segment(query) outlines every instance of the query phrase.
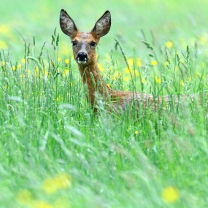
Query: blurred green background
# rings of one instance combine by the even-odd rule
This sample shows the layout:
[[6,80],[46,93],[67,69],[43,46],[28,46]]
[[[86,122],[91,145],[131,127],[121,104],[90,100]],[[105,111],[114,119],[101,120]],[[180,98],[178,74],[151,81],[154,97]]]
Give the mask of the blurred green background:
[[0,49],[9,47],[11,52],[18,56],[22,50],[23,41],[18,32],[28,41],[32,43],[34,35],[36,41],[36,45],[41,47],[44,42],[47,42],[49,48],[51,37],[55,27],[60,35],[60,46],[66,51],[66,47],[71,48],[68,38],[60,31],[59,22],[59,15],[60,9],[64,8],[74,20],[76,24],[81,31],[87,31],[91,30],[97,20],[106,10],[110,10],[112,17],[112,25],[111,30],[107,37],[103,38],[100,47],[99,53],[107,53],[113,48],[115,43],[114,38],[118,39],[121,42],[125,52],[130,56],[135,52],[142,58],[148,55],[144,53],[143,43],[140,41],[144,39],[144,34],[147,41],[152,42],[154,37],[154,42],[163,47],[167,41],[172,40],[175,45],[181,45],[185,46],[197,40],[206,42],[208,28],[207,24],[208,14],[207,10],[208,6],[208,1],[203,0],[199,1],[195,0],[176,1],[172,0],[167,1],[163,0],[117,0],[111,1],[107,0],[95,1],[89,0],[85,1],[81,0],[73,1],[59,0],[61,1],[38,0],[34,1],[30,0],[19,1],[7,0],[0,0],[1,9],[0,32],[1,41],[0,44]]

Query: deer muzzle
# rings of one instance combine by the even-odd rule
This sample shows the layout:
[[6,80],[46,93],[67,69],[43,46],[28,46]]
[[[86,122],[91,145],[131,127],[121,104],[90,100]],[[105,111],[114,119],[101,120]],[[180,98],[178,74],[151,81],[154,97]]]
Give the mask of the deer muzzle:
[[77,55],[76,59],[79,65],[80,64],[86,64],[88,60],[88,56],[86,52],[79,52]]

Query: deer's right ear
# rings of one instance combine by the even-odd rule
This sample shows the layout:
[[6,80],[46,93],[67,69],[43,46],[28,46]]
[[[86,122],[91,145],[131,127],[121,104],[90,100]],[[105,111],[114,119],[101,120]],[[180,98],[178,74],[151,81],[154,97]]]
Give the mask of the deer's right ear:
[[66,11],[62,9],[60,12],[60,26],[62,31],[72,39],[73,39],[74,35],[75,37],[76,35],[78,31],[78,30],[72,18],[68,15]]

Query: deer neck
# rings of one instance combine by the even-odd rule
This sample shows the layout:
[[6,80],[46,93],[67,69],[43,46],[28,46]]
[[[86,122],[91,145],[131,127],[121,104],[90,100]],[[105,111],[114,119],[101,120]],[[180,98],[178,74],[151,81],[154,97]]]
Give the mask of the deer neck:
[[94,107],[96,103],[96,96],[100,96],[105,100],[107,100],[111,91],[111,90],[104,81],[101,74],[97,64],[93,62],[88,65],[77,65],[79,66],[79,70],[84,84],[87,88],[88,92],[88,96],[87,96],[92,106]]

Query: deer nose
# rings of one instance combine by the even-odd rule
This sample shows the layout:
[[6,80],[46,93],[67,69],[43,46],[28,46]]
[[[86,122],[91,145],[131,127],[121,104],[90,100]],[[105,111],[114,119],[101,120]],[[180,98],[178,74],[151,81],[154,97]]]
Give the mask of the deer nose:
[[77,55],[77,58],[76,58],[78,62],[85,62],[85,64],[88,59],[88,57],[87,53],[83,52],[79,52]]

